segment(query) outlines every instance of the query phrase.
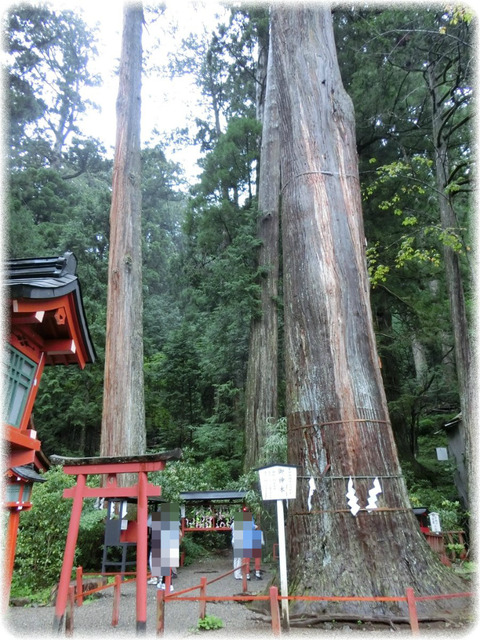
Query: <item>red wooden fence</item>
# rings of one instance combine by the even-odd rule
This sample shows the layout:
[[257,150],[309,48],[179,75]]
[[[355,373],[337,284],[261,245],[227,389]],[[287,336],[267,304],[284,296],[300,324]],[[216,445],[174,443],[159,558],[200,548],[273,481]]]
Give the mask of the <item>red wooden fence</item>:
[[[469,592],[426,596],[416,596],[412,587],[407,588],[404,596],[361,597],[357,596],[280,596],[277,587],[271,587],[268,594],[259,596],[247,594],[247,582],[248,560],[242,566],[244,595],[230,596],[206,596],[207,586],[232,574],[235,569],[229,571],[208,581],[205,577],[201,578],[200,584],[172,593],[157,589],[157,616],[156,625],[157,635],[163,635],[165,628],[165,607],[167,603],[178,601],[190,601],[199,603],[199,617],[203,619],[206,615],[206,602],[228,602],[269,601],[271,614],[271,626],[273,634],[277,636],[281,634],[281,628],[279,602],[283,599],[309,601],[330,601],[334,602],[349,601],[374,602],[406,602],[408,606],[409,621],[412,634],[419,634],[419,623],[416,602],[437,599],[447,599],[473,597],[473,593]],[[76,599],[78,607],[82,605],[84,597],[109,588],[114,588],[112,626],[117,626],[119,618],[120,588],[122,584],[136,581],[136,577],[122,582],[120,575],[116,573],[114,583],[105,585],[86,591],[82,590],[82,571],[80,566],[76,573],[76,594],[73,586],[70,587],[65,620],[66,635],[71,636],[73,632],[74,603]],[[196,596],[188,596],[184,595],[198,589],[200,594]]]

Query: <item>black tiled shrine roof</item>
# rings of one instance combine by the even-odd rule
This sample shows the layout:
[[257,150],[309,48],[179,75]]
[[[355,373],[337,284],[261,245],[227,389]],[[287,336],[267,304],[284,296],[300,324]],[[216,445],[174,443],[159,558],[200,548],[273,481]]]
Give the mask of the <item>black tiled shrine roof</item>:
[[73,293],[77,317],[87,353],[88,361],[95,362],[95,350],[90,335],[84,311],[80,285],[76,272],[77,261],[73,253],[67,252],[63,256],[55,257],[18,259],[6,261],[6,276],[5,283],[9,290],[10,299],[55,299],[70,293]]

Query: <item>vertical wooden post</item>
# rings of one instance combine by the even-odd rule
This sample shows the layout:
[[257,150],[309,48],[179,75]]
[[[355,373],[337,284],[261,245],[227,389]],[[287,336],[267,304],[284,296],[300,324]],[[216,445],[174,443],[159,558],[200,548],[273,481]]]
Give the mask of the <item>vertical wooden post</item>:
[[147,576],[148,568],[147,529],[148,509],[147,486],[148,482],[147,473],[139,470],[138,475],[137,529],[137,577],[136,624],[137,632],[146,632],[147,601]]
[[4,558],[4,575],[5,579],[3,585],[2,611],[7,611],[9,604],[9,597],[15,557],[15,553],[18,530],[20,511],[16,509],[9,509],[8,527],[7,531]]
[[156,588],[157,596],[157,626],[156,624],[157,635],[164,635],[165,619],[165,592],[161,589]]
[[419,628],[417,611],[415,597],[413,588],[410,587],[406,589],[406,594],[408,606],[409,614],[410,624],[412,631],[415,635],[419,633]]
[[[286,598],[288,595],[287,566],[286,555],[286,542],[285,535],[284,512],[283,500],[277,500],[277,516],[278,530],[279,552],[280,584],[282,597]],[[289,629],[289,609],[288,600],[282,599],[281,603],[282,615],[282,625],[285,629]]]
[[76,591],[77,599],[76,597],[77,606],[83,606],[83,567],[76,567]]
[[272,631],[275,636],[281,635],[280,612],[278,602],[278,588],[272,585],[269,592],[270,600],[271,617]]
[[54,632],[59,632],[62,627],[71,576],[80,520],[83,504],[83,494],[86,483],[86,474],[81,474],[77,476],[77,483],[74,489],[74,496],[69,526],[65,548],[64,557],[59,583],[54,616],[53,629]]
[[115,576],[114,589],[113,610],[112,615],[112,626],[117,626],[119,621],[120,592],[121,586],[121,578],[118,574]]
[[206,615],[206,603],[205,596],[206,598],[206,593],[207,577],[201,577],[200,584],[200,597],[199,604],[200,602],[199,618],[204,619]]
[[66,605],[65,630],[65,635],[69,637],[73,636],[74,622],[74,587],[70,586],[68,590],[67,600]]

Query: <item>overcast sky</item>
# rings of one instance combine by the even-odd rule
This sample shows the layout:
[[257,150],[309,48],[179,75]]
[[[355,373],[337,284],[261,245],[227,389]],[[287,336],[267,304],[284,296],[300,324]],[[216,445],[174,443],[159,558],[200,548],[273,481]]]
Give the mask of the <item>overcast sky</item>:
[[[99,54],[92,69],[102,75],[103,86],[89,90],[89,97],[101,106],[101,112],[91,110],[85,119],[84,132],[102,140],[109,151],[113,149],[115,141],[115,105],[118,89],[118,79],[115,73],[120,53],[123,12],[123,3],[117,1],[85,0],[80,5],[86,21],[92,25],[99,23]],[[185,126],[197,107],[198,91],[190,78],[178,78],[173,81],[153,74],[142,77],[142,143],[147,144],[152,138],[152,131],[157,128],[161,134]],[[212,0],[197,2],[193,0],[167,0],[165,13],[152,24],[146,24],[143,33],[143,49],[146,56],[154,44],[160,42],[161,46],[155,49],[155,63],[160,66],[167,63],[168,56],[179,44],[182,38],[192,31],[199,32],[214,25],[216,12],[223,11],[219,3]],[[167,154],[168,158],[183,165],[189,177],[193,177],[198,171],[195,165],[199,151],[187,149],[171,149]],[[79,5],[66,2],[57,2],[61,6],[73,8]]]

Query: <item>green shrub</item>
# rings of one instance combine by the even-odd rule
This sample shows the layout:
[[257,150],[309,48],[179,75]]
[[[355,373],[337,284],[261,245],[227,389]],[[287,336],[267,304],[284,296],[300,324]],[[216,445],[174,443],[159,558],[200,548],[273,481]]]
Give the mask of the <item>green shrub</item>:
[[[30,590],[34,592],[44,589],[50,588],[58,582],[63,562],[64,552],[72,505],[72,500],[63,498],[63,490],[75,485],[75,477],[64,474],[61,467],[55,467],[44,474],[47,482],[34,484],[32,496],[33,509],[21,514],[17,541],[14,574],[12,582],[12,596],[18,596],[18,590]],[[94,510],[93,500],[85,500],[81,520],[77,546],[74,559],[74,566],[82,561],[84,568],[92,568],[98,558],[103,541],[105,510]],[[98,482],[98,478],[90,478],[89,485]]]
[[202,462],[196,461],[193,450],[184,447],[182,460],[168,463],[163,471],[155,472],[150,475],[151,483],[162,486],[162,497],[169,502],[178,502],[180,493],[184,491],[208,491],[225,489],[229,482],[231,477],[229,465],[226,461],[218,459],[210,459]]
[[222,620],[216,616],[211,615],[207,615],[202,619],[200,619],[198,623],[196,628],[199,630],[213,630],[223,628],[224,624]]
[[77,554],[76,565],[83,567],[85,571],[94,570],[98,570],[101,565],[105,530],[106,509],[93,509],[93,501],[90,500],[85,503],[80,522],[79,533],[77,545]]
[[462,530],[465,525],[465,521],[468,517],[468,513],[465,512],[459,501],[455,500],[455,501],[444,499],[437,507],[437,511],[439,515],[442,528],[443,531],[449,531]]
[[455,557],[460,557],[463,552],[465,551],[465,547],[463,544],[457,543],[450,543],[446,545],[446,549],[450,552],[455,552]]
[[195,541],[192,536],[187,534],[182,540],[181,545],[182,551],[186,552],[185,553],[185,558],[184,562],[185,566],[192,564],[196,560],[202,557],[205,557],[209,553],[205,546]]
[[430,512],[438,512],[442,531],[448,531],[463,530],[468,522],[469,514],[462,507],[459,501],[446,499],[441,488],[432,488],[429,483],[417,482],[409,491],[410,501],[413,507],[427,507]]

